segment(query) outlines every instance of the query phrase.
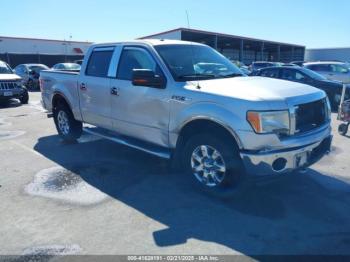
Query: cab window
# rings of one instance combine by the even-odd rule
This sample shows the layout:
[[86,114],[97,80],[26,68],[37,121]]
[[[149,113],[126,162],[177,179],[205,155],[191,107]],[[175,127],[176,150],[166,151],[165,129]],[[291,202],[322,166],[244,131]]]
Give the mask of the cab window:
[[114,49],[102,49],[101,47],[101,50],[97,50],[92,52],[90,56],[86,71],[86,75],[90,76],[101,77],[107,77],[110,64]]
[[131,47],[125,47],[121,55],[118,67],[117,76],[118,79],[127,80],[132,80],[133,70],[136,69],[148,69],[153,71],[157,74],[160,74],[160,70],[156,63],[149,53],[145,50],[141,48]]

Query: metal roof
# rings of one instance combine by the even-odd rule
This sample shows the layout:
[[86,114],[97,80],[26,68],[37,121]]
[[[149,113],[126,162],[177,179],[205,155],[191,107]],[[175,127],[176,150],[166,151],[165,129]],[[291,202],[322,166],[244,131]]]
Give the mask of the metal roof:
[[46,39],[38,38],[34,38],[18,37],[0,36],[0,42],[2,38],[3,39],[20,40],[28,40],[41,41],[58,42],[64,42],[75,43],[88,44],[92,44],[92,42],[85,41],[80,41],[64,40]]
[[180,31],[194,33],[204,34],[222,37],[235,38],[252,41],[256,41],[274,44],[285,45],[299,47],[304,48],[306,47],[302,45],[292,44],[286,43],[260,39],[248,37],[240,36],[229,34],[214,32],[201,30],[195,29],[184,28],[180,27],[181,28],[178,28],[162,32],[138,38],[139,39],[145,39],[150,38],[164,34]]

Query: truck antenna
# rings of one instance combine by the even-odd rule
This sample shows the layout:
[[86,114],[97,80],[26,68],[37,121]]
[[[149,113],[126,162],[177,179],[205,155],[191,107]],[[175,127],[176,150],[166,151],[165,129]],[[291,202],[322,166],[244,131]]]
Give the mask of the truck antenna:
[[187,24],[188,29],[192,29],[190,27],[190,23],[188,10],[186,10]]

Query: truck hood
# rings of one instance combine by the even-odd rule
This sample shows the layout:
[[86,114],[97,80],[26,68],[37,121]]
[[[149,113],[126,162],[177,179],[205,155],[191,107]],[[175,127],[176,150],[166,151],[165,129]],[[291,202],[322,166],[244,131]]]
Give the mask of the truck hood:
[[[185,87],[187,88],[201,92],[240,99],[255,101],[265,101],[288,100],[288,98],[297,97],[318,93],[322,91],[309,85],[288,81],[263,77],[238,77],[234,78],[216,79],[198,81],[194,82],[189,82],[191,83]],[[200,88],[197,88],[199,84]]]
[[14,74],[0,74],[0,81],[3,80],[19,80],[21,79],[18,75]]

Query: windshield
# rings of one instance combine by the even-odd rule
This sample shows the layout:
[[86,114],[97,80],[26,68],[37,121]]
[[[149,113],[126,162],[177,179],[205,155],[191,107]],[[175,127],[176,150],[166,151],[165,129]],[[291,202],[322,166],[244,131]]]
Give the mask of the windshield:
[[11,74],[13,73],[11,68],[5,63],[1,61],[0,62],[0,74]]
[[176,81],[185,81],[232,77],[241,76],[245,76],[243,72],[239,70],[237,66],[236,66],[223,56],[210,47],[193,44],[194,45],[164,45],[156,46],[155,48],[167,65]]
[[300,70],[313,79],[323,81],[321,80],[326,80],[326,76],[325,78],[323,75],[316,73],[316,72],[306,68],[301,68]]

